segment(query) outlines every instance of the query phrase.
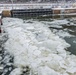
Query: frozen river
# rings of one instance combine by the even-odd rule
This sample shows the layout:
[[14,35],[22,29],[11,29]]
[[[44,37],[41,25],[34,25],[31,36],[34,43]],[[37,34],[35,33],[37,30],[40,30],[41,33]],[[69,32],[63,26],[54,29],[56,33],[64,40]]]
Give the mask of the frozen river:
[[44,20],[36,19],[32,19],[24,20],[16,18],[4,18],[3,21],[3,25],[2,27],[4,31],[3,32],[0,36],[0,47],[1,45],[0,52],[0,75],[76,75],[76,20],[75,18],[69,19],[58,20],[56,19],[42,19]]

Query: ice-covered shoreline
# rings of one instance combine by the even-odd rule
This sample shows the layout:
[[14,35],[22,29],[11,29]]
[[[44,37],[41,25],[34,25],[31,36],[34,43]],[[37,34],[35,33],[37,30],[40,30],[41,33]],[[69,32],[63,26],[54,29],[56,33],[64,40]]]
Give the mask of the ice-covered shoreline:
[[12,75],[20,75],[24,69],[26,74],[27,69],[26,66],[28,66],[30,74],[31,75],[76,75],[76,56],[74,55],[69,55],[67,51],[65,49],[70,46],[70,45],[63,40],[64,39],[58,38],[60,37],[54,34],[41,22],[35,21],[26,20],[24,24],[23,20],[19,19],[11,18],[4,18],[3,21],[3,27],[2,25],[3,30],[5,30],[7,34],[9,39],[7,41],[4,46],[4,47],[10,54],[14,56],[14,65],[16,68],[9,74]]

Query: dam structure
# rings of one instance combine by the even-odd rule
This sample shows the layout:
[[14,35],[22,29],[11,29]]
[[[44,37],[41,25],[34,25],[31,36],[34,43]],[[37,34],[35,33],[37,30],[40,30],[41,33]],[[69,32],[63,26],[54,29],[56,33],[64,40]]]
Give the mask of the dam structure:
[[61,3],[63,4],[59,3],[53,3],[47,2],[49,3],[12,3],[0,4],[0,13],[2,17],[19,17],[23,16],[28,17],[34,17],[39,16],[37,17],[42,16],[50,16],[51,18],[55,16],[60,16],[58,17],[65,16],[63,17],[72,16],[76,16],[76,3],[72,3],[66,4],[68,3]]

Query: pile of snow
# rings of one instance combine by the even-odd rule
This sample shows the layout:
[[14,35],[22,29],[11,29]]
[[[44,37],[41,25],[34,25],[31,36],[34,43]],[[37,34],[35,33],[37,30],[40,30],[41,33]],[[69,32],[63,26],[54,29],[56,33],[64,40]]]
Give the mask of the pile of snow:
[[28,75],[76,75],[76,56],[72,55],[69,55],[67,51],[65,49],[70,46],[69,44],[65,42],[65,41],[54,34],[42,23],[37,21],[33,21],[32,23],[27,21],[26,20],[24,24],[21,19],[11,18],[4,18],[3,21],[3,28],[7,33],[9,39],[7,41],[4,46],[4,47],[10,54],[14,56],[14,65],[16,68],[9,74],[12,75],[18,75],[22,74],[22,73],[24,70],[26,74],[28,70],[29,71]]

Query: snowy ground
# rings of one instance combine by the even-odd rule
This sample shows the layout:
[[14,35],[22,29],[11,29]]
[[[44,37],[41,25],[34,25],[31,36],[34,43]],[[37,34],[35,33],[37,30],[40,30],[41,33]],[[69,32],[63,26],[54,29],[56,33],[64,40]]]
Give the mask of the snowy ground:
[[[5,56],[3,57],[1,63],[3,60],[3,66],[1,68],[3,67],[4,71],[3,69],[2,75],[76,75],[76,56],[72,54],[71,56],[70,52],[66,51],[69,46],[70,48],[70,46],[65,40],[61,39],[58,35],[59,35],[56,30],[56,29],[52,31],[47,27],[51,27],[48,25],[51,25],[55,27],[55,24],[61,28],[62,28],[62,25],[68,24],[68,21],[66,20],[49,22],[40,21],[28,20],[23,21],[22,19],[10,18],[4,18],[3,21],[3,27],[2,25],[3,31],[4,29],[6,33],[4,33],[1,35],[6,34],[3,36],[5,40],[4,41],[4,44],[1,44],[1,47],[5,48],[0,50],[3,51],[4,49],[4,52]],[[68,33],[65,34],[70,37],[73,36]],[[63,31],[58,32],[61,34],[62,32]],[[9,39],[5,39],[6,36]],[[5,42],[5,41],[6,40],[8,41]],[[66,35],[62,36],[63,37]]]

